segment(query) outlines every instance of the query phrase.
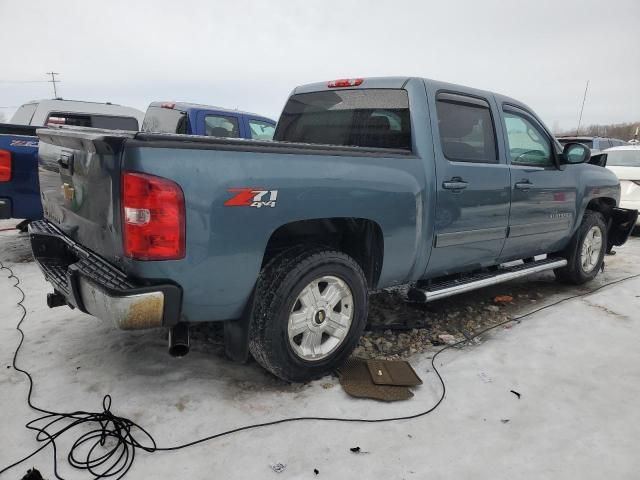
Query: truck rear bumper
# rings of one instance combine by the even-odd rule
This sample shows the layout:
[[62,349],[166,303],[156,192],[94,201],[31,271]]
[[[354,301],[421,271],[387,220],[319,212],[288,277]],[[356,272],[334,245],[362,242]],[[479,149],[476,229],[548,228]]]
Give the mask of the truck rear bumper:
[[131,278],[99,256],[85,249],[67,236],[49,222],[43,220],[32,222],[29,226],[30,241],[34,257],[47,281],[51,283],[58,294],[63,296],[67,304],[84,312],[105,320],[112,321],[119,329],[141,329],[175,325],[179,321],[182,292],[180,287],[169,282],[157,283],[141,282]]

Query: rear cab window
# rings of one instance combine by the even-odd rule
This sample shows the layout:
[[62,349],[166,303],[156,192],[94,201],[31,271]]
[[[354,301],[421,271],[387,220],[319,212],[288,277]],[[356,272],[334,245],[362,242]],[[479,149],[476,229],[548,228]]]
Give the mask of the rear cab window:
[[147,110],[143,121],[142,130],[144,132],[183,134],[189,134],[191,130],[188,117],[185,112],[171,108],[155,106],[150,106]]
[[65,125],[87,127],[118,130],[138,131],[138,122],[136,118],[129,117],[87,114],[79,113],[57,112],[50,112],[45,123],[46,126],[59,125]]
[[280,141],[335,145],[401,149],[411,150],[411,129],[408,94],[406,90],[398,89],[347,89],[297,94],[290,97],[276,126],[274,138]]
[[438,126],[442,151],[447,160],[456,161],[486,163],[498,163],[498,159],[495,130],[490,108],[487,100],[451,93],[438,93],[436,101],[436,108],[438,120]]

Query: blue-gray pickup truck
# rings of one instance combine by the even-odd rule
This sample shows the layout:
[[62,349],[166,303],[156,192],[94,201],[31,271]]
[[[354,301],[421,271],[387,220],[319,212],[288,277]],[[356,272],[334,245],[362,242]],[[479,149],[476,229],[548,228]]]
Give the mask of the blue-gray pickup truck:
[[552,269],[560,281],[578,284],[592,280],[602,268],[605,251],[626,241],[639,212],[619,208],[620,190],[617,178],[604,167],[589,164],[589,150],[579,143],[560,146],[534,112],[524,104],[498,94],[420,78],[366,78],[317,83],[296,88],[286,104],[276,128],[275,142],[167,134],[104,131],[64,127],[39,130],[39,172],[45,219],[29,225],[34,256],[54,290],[48,297],[49,306],[67,305],[113,322],[122,329],[168,327],[170,352],[179,356],[189,351],[188,324],[223,320],[227,353],[238,361],[252,355],[262,366],[283,379],[300,381],[325,375],[348,358],[366,324],[369,290],[411,283],[410,299],[426,302],[536,272]]

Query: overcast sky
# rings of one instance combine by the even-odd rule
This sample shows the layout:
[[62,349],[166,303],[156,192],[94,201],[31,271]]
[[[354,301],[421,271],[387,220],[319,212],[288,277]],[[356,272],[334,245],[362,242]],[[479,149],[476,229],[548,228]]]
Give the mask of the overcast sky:
[[[53,97],[50,83],[13,83],[17,81],[46,80],[45,71],[60,72],[59,95],[65,98],[119,103],[144,110],[149,102],[157,100],[191,101],[252,111],[277,118],[290,90],[299,84],[345,77],[400,75],[422,76],[491,90],[517,98],[533,107],[551,128],[575,128],[586,81],[591,80],[582,124],[640,121],[640,0],[546,0],[334,1],[242,1],[132,1],[0,0],[0,107],[15,107],[29,100]],[[12,108],[1,108],[0,113],[12,114]]]

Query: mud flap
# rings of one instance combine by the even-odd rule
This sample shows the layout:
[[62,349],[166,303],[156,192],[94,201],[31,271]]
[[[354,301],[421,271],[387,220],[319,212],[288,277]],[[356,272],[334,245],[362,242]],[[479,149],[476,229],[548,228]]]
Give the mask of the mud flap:
[[625,209],[616,207],[612,209],[611,221],[607,238],[608,242],[608,251],[614,246],[619,246],[624,244],[628,239],[636,224],[638,216],[638,210]]
[[241,318],[237,320],[224,321],[224,335],[225,353],[227,357],[236,362],[241,363],[246,363],[249,358],[249,326],[253,309],[253,302],[254,296],[252,294],[248,301]]

